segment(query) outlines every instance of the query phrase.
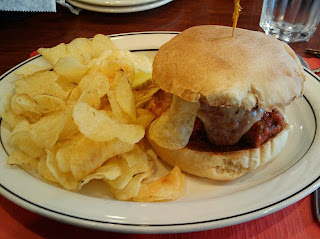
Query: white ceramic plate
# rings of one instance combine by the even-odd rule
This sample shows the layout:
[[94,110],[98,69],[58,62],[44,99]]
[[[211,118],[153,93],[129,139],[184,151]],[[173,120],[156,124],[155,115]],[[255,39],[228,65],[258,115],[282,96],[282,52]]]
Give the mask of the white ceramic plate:
[[[175,201],[156,203],[123,202],[112,199],[101,183],[93,182],[85,186],[81,192],[70,192],[36,179],[17,167],[6,165],[7,154],[5,150],[10,151],[7,140],[10,133],[6,124],[2,121],[1,128],[0,171],[0,193],[17,204],[29,210],[54,219],[75,225],[110,231],[144,233],[165,233],[197,231],[218,228],[236,224],[262,217],[288,206],[306,196],[316,189],[320,183],[320,141],[319,137],[320,101],[320,79],[309,71],[305,70],[307,77],[305,88],[305,96],[293,102],[286,110],[288,118],[291,124],[288,143],[278,158],[260,169],[231,182],[216,182],[191,176],[186,176],[185,190],[181,198]],[[129,49],[136,52],[144,52],[152,57],[161,45],[177,34],[173,32],[146,32],[142,33],[132,33],[110,36],[118,47]],[[41,56],[37,56],[20,64],[0,77],[0,96],[9,92],[13,89],[11,82],[16,79],[13,71],[26,64],[37,64],[43,60]],[[159,161],[155,166],[156,176],[163,174],[169,168]]]
[[132,6],[149,3],[157,1],[160,1],[158,0],[78,0],[78,1],[89,4],[93,5],[104,6]]
[[102,6],[80,2],[76,0],[67,0],[67,2],[75,6],[86,10],[98,12],[111,13],[125,13],[138,12],[153,9],[164,5],[172,1],[173,0],[163,0],[151,1],[147,3],[137,5],[127,6],[121,6],[117,5],[113,6]]

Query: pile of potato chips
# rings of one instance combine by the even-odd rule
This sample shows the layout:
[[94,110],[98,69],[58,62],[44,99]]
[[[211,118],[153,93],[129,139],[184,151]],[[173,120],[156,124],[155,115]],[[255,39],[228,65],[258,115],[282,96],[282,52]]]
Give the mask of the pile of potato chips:
[[17,165],[26,170],[37,174],[50,182],[58,184],[68,190],[74,191],[79,190],[92,179],[103,180],[116,199],[122,200],[145,201],[157,201],[177,199],[182,193],[184,177],[176,166],[172,171],[162,178],[151,181],[149,177],[153,174],[152,163],[157,157],[153,151],[144,140],[145,130],[156,117],[144,107],[146,104],[159,89],[151,83],[152,63],[146,56],[134,54],[127,50],[118,49],[107,36],[99,34],[90,39],[78,38],[67,44],[62,43],[52,48],[40,48],[38,51],[46,61],[40,66],[28,64],[18,69],[16,73],[20,78],[14,82],[15,90],[12,95],[0,97],[0,115],[4,121],[8,123],[12,129],[12,134],[8,142],[15,148],[8,158],[8,164]]

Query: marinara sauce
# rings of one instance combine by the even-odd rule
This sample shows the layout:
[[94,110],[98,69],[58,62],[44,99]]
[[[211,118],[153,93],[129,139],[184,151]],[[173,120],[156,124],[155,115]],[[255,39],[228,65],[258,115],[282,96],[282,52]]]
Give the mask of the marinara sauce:
[[284,118],[278,110],[275,109],[270,112],[265,112],[260,120],[253,125],[242,137],[238,143],[234,145],[224,146],[218,146],[210,143],[206,136],[206,134],[203,123],[200,119],[196,118],[193,131],[188,144],[187,147],[198,151],[215,152],[221,152],[234,151],[252,148],[257,148],[268,139],[282,131],[284,124]]

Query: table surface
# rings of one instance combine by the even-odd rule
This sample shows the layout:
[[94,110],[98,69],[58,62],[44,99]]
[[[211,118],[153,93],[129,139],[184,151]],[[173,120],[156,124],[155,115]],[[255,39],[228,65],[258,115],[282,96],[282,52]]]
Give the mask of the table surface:
[[[109,34],[148,31],[182,31],[187,28],[196,25],[212,24],[232,26],[233,1],[213,0],[202,0],[198,1],[186,0],[175,0],[161,7],[143,12],[118,14],[91,12],[83,9],[77,17],[67,9],[58,5],[56,13],[26,13],[0,12],[0,75],[29,57],[29,55],[40,47],[51,47],[63,42],[67,43],[78,37],[93,37],[96,33]],[[312,214],[312,194],[298,202],[282,210],[262,218],[238,225],[208,231],[178,234],[151,235],[125,234],[97,231],[86,229],[64,224],[32,213],[14,204],[0,196],[0,238],[125,238],[253,238],[320,238],[320,227]],[[262,4],[262,0],[244,0],[241,4],[243,8],[238,23],[238,27],[254,30],[262,31],[259,27],[259,22]],[[308,48],[320,49],[320,26],[316,32],[309,42],[290,44],[296,53],[306,58],[313,57],[304,51]]]

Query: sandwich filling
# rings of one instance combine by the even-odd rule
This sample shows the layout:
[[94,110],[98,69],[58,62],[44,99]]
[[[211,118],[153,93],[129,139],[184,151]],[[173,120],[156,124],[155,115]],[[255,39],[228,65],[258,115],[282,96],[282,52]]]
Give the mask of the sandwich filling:
[[[257,148],[271,137],[281,132],[285,126],[285,122],[284,118],[279,110],[275,109],[269,112],[256,107],[249,111],[238,107],[217,107],[211,106],[203,102],[202,101],[194,124],[193,131],[190,137],[187,147],[200,151],[230,151],[239,150],[247,148]],[[163,91],[159,91],[155,96],[151,110],[159,117],[164,112],[169,108],[172,100],[172,95]]]

